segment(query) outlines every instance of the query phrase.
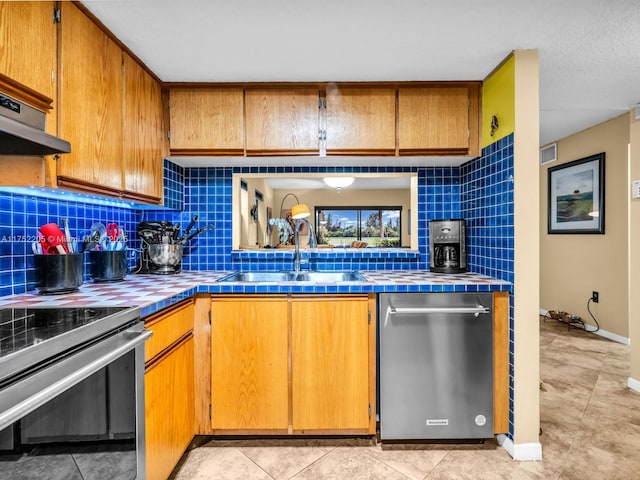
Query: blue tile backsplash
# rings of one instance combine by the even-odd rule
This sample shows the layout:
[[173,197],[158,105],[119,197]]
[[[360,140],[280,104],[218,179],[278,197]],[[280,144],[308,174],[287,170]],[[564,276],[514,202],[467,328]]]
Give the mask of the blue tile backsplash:
[[[513,282],[513,134],[484,149],[482,156],[457,167],[303,167],[218,167],[184,168],[165,159],[164,168],[165,209],[105,202],[89,202],[69,193],[67,198],[49,198],[33,195],[26,191],[0,191],[0,296],[25,292],[34,288],[33,256],[30,245],[40,225],[51,222],[60,223],[61,217],[68,217],[73,236],[81,238],[89,233],[91,224],[97,220],[103,223],[116,222],[125,228],[130,240],[130,267],[134,267],[141,246],[135,230],[141,220],[168,220],[186,226],[194,215],[199,216],[196,228],[213,224],[215,228],[198,236],[185,246],[182,266],[183,270],[218,270],[291,268],[290,255],[259,257],[232,254],[232,174],[237,173],[371,173],[413,172],[418,176],[418,253],[391,256],[362,254],[356,255],[321,255],[311,259],[312,265],[322,269],[348,270],[353,269],[427,269],[429,264],[428,240],[428,221],[440,218],[463,218],[467,219],[470,270]],[[85,274],[88,281],[88,265],[85,265]]]
[[471,271],[513,282],[514,240],[513,151],[513,134],[512,134],[483,149],[482,156],[461,166],[460,176],[461,180],[461,217],[466,219],[468,246],[468,264]]

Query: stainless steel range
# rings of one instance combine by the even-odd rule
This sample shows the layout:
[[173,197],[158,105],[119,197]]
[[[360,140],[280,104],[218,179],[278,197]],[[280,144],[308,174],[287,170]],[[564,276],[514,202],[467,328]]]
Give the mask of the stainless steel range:
[[[6,451],[28,453],[35,445],[64,444],[67,449],[82,448],[85,452],[87,443],[114,451],[113,445],[122,446],[123,452],[133,458],[130,472],[121,478],[145,478],[144,449],[144,343],[152,333],[143,329],[138,307],[94,307],[88,308],[64,307],[59,308],[12,308],[0,309],[0,444]],[[57,478],[52,470],[50,478]]]

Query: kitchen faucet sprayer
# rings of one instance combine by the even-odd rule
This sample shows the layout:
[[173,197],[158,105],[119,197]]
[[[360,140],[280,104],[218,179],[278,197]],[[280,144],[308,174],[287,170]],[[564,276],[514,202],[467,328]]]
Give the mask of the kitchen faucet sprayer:
[[[299,238],[299,231],[303,223],[307,223],[309,230],[309,248],[316,248],[316,240],[314,231],[312,225],[307,218],[302,218],[297,220],[294,233],[295,244],[294,263],[294,270],[299,273],[301,265]],[[306,263],[309,263],[309,260],[307,259]]]

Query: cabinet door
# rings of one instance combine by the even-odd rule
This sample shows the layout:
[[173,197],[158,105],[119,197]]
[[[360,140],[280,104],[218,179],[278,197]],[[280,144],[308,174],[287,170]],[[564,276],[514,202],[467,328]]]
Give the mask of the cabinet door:
[[468,152],[470,143],[469,114],[469,92],[467,87],[448,87],[418,88],[408,87],[399,89],[398,97],[399,149],[400,154],[419,154],[424,153],[439,154],[464,154]]
[[327,154],[364,154],[391,155],[395,154],[396,128],[396,99],[395,88],[351,87],[332,86],[327,88],[326,97],[326,144]]
[[259,430],[271,433],[287,433],[288,423],[288,341],[287,302],[285,297],[241,297],[237,299],[215,299],[211,305],[212,321],[211,333],[212,351],[212,426],[214,430],[233,430],[239,433]]
[[244,155],[244,97],[242,88],[170,88],[170,148],[172,154],[184,155],[201,154],[228,155]]
[[122,169],[124,177],[124,189],[130,197],[138,197],[157,201],[162,197],[163,167],[163,115],[161,91],[160,84],[153,78],[135,61],[128,54],[123,54],[124,93],[123,112],[124,117],[123,128],[123,146]]
[[49,1],[39,2],[12,2],[2,1],[0,5],[0,65],[0,71],[9,78],[22,84],[51,99],[55,98],[56,37],[56,26],[53,21],[53,2]]
[[72,152],[61,156],[58,162],[58,183],[91,189],[96,188],[106,191],[113,189],[121,192],[123,186],[122,171],[122,52],[118,46],[71,2],[61,2],[60,42],[61,46],[60,66],[59,135],[71,143]]
[[368,302],[366,297],[325,297],[321,299],[306,297],[294,297],[291,304],[292,328],[292,401],[294,433],[310,433],[328,430],[342,430],[366,433],[369,426],[369,343]]
[[167,479],[193,437],[195,424],[194,411],[195,400],[194,395],[194,341],[192,336],[186,339],[149,366],[145,375],[146,480],[163,480]]
[[249,88],[245,90],[246,113],[246,142],[247,155],[284,155],[288,154],[305,155],[319,155],[319,88],[304,88],[275,88],[259,89]]

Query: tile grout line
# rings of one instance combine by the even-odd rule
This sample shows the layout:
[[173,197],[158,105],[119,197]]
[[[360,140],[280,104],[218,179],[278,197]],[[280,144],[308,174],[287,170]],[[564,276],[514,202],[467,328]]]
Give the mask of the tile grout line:
[[347,440],[343,440],[331,448],[318,458],[309,464],[307,465],[297,472],[289,477],[288,478],[287,480],[291,480],[309,468],[317,463],[324,458],[330,453],[332,452],[339,447],[345,444]]
[[262,471],[271,479],[274,480],[278,480],[263,468],[255,461],[250,457],[243,452],[241,448],[235,447],[230,447],[233,448],[255,465]]

